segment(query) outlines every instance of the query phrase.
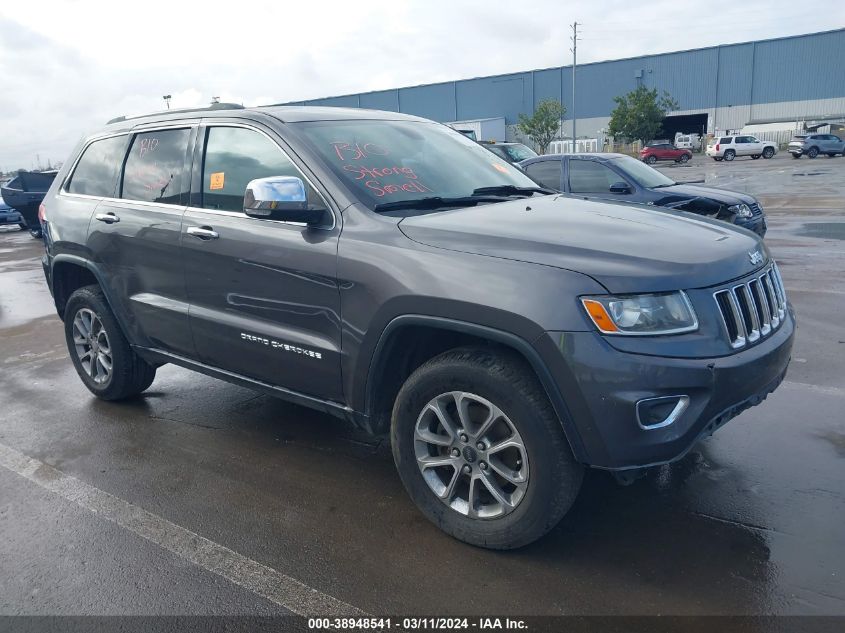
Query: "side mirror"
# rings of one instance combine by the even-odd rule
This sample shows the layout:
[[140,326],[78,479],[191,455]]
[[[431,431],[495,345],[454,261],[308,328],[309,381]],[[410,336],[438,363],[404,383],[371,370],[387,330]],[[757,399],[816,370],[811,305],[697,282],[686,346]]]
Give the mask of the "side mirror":
[[612,184],[609,189],[610,193],[621,194],[630,194],[631,190],[630,186],[624,181],[620,181]]
[[291,222],[299,222],[311,225],[317,225],[324,222],[328,212],[323,208],[310,208],[304,183],[299,177],[291,176],[277,176],[252,180],[247,185],[244,198],[244,213],[251,217]]

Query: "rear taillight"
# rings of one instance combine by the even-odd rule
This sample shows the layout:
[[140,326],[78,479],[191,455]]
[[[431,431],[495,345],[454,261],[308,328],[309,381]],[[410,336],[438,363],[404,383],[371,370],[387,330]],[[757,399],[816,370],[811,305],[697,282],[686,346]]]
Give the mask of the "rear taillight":
[[715,148],[716,149],[714,150],[718,152],[720,148],[720,144],[716,144]]
[[38,217],[39,223],[44,223],[46,220],[46,208],[44,203],[42,202],[39,206],[38,213]]

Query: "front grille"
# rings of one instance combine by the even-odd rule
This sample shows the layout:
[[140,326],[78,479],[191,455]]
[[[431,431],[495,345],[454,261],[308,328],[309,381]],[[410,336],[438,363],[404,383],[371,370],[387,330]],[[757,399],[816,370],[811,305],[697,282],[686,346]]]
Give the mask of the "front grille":
[[753,215],[758,215],[762,213],[762,210],[760,206],[757,202],[756,202],[749,204],[749,207]]
[[720,312],[731,348],[738,349],[768,336],[780,326],[784,319],[787,307],[785,291],[777,265],[773,263],[755,276],[729,288],[720,290],[713,294]]

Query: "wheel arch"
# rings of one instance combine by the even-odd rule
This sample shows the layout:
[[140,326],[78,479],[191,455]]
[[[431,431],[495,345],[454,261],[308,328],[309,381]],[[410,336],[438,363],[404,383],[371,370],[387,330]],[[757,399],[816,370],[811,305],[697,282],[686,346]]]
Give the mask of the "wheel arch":
[[102,291],[118,322],[125,335],[126,331],[125,322],[123,316],[119,310],[115,310],[115,306],[111,299],[109,289],[99,268],[86,258],[68,254],[61,254],[53,257],[50,270],[50,284],[55,306],[59,317],[63,320],[67,302],[72,294],[80,288],[89,285],[98,285]]
[[389,426],[392,407],[399,390],[409,375],[425,361],[449,349],[472,344],[508,350],[516,355],[530,367],[550,401],[577,462],[586,462],[586,452],[562,394],[551,373],[540,355],[530,342],[515,334],[486,326],[448,318],[414,314],[396,316],[389,322],[379,337],[372,356],[364,385],[363,408],[367,427],[374,433],[384,433]]

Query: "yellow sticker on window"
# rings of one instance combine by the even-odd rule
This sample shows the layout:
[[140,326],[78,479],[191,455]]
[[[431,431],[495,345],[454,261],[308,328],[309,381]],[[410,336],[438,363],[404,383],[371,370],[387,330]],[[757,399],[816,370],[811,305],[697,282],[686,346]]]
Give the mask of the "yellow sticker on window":
[[223,189],[225,177],[224,176],[224,172],[218,172],[210,174],[210,190],[216,190]]
[[500,164],[492,163],[492,166],[497,170],[501,172],[506,174],[509,173],[508,169],[504,166]]

